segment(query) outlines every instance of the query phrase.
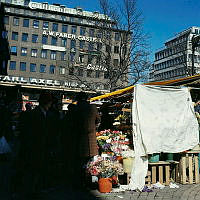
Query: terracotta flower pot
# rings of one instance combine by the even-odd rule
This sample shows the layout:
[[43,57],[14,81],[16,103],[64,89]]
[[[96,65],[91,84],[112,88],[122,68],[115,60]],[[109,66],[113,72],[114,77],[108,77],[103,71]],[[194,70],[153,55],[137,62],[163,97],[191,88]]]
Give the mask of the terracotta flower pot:
[[99,190],[101,193],[107,193],[111,192],[112,188],[112,178],[100,178],[98,182]]

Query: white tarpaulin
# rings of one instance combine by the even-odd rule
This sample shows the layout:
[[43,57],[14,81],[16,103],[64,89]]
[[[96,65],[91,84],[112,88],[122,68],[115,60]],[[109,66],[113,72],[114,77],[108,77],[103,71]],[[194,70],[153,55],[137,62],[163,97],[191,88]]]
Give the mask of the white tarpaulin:
[[134,89],[134,96],[132,113],[133,117],[133,126],[134,132],[133,139],[135,151],[135,161],[131,176],[131,180],[129,185],[129,189],[137,189],[142,190],[145,183],[145,177],[147,173],[148,163],[147,155],[150,154],[163,152],[176,153],[191,149],[199,143],[199,132],[198,123],[194,113],[194,109],[190,93],[188,88],[179,88],[181,89],[153,86],[137,85]]

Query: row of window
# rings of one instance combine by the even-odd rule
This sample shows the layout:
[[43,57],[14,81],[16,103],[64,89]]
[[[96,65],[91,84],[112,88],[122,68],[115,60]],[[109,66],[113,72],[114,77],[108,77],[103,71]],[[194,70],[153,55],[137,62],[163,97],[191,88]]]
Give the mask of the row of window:
[[175,65],[178,65],[184,63],[186,60],[184,55],[183,55],[179,57],[177,57],[175,58],[161,63],[154,65],[154,69],[157,70],[161,70],[166,68],[171,67]]
[[[48,44],[55,46],[59,45],[63,47],[67,47],[67,38],[62,38],[50,37],[51,41],[50,43],[48,42],[49,40],[49,36],[43,35],[41,41],[42,44]],[[79,46],[77,46],[77,41],[75,40],[69,40],[70,42],[70,48],[74,50],[75,52],[77,47],[81,49],[85,49],[86,45],[86,42],[82,40],[80,41],[79,42]],[[102,43],[95,43],[89,42],[88,41],[87,46],[88,51],[100,51],[102,48]],[[31,39],[32,43],[38,43],[39,41],[39,36],[36,34],[32,34]],[[26,42],[28,42],[29,38],[29,37],[28,33],[23,33],[22,32],[21,41]],[[17,41],[18,41],[19,37],[18,32],[12,32],[11,39]],[[116,54],[119,54],[119,46],[114,46],[113,52]],[[108,45],[106,45],[106,51],[111,53],[112,49],[112,47]],[[8,32],[5,32],[4,30],[4,38],[7,37]],[[60,40],[59,44],[58,41],[58,40]]]
[[[75,17],[70,17],[63,15],[58,15],[45,12],[40,12],[32,10],[21,9],[17,8],[8,8],[8,7],[4,9],[8,12],[9,12],[26,15],[37,17],[42,17],[52,19],[60,20],[64,22],[68,22],[82,24],[86,25],[101,26],[101,28],[104,24],[105,23],[98,21],[100,20],[92,20],[88,18],[86,19]],[[110,27],[115,28],[115,25],[113,24],[109,24],[107,21],[105,25]]]
[[[19,65],[19,70],[22,71],[36,72],[38,71],[41,73],[48,73],[49,71],[49,74],[56,74],[56,66],[54,65],[50,65],[48,68],[45,64],[41,64],[39,65],[39,69],[37,69],[37,64],[33,63],[30,63],[29,67],[28,64],[25,62],[20,62]],[[61,66],[58,68],[59,72],[57,72],[61,75],[63,75],[67,73],[68,70],[68,72],[69,75],[73,75],[84,76],[84,70],[85,69],[81,68],[76,69],[72,67],[67,70],[66,69],[65,67]],[[106,80],[108,77],[108,72],[96,71],[92,71],[94,70],[87,69],[86,72],[86,76],[92,78],[99,78],[104,77]],[[9,70],[15,70],[17,69],[17,65],[16,61],[10,61]],[[30,69],[27,69],[28,68]]]
[[183,51],[186,50],[187,46],[185,43],[180,45],[175,46],[172,48],[165,49],[164,51],[159,52],[155,54],[155,60],[159,60],[167,57],[172,55]]
[[[34,28],[41,28],[45,29],[46,30],[51,28],[52,31],[59,32],[67,33],[68,31],[68,25],[65,24],[51,23],[47,21],[42,21],[42,26],[43,27],[40,27],[40,23],[41,23],[39,20],[32,20],[32,24],[30,24],[30,19],[22,19],[22,26],[25,27],[29,28],[31,26]],[[102,37],[102,33],[100,31],[96,32],[95,33],[95,29],[89,29],[87,35],[90,37],[95,37],[100,38]],[[11,23],[15,26],[19,26],[20,24],[20,18],[16,17],[13,17],[13,23]],[[87,32],[85,31],[87,31],[85,27],[80,27],[79,33],[81,36],[85,36]],[[71,26],[71,29],[70,33],[75,35],[76,33],[77,35],[77,26]],[[117,31],[115,34],[115,41],[119,41],[120,39],[120,35]],[[9,24],[9,16],[5,16],[4,18],[4,22],[5,24]]]
[[158,75],[154,75],[155,80],[164,80],[166,79],[175,77],[185,75],[186,73],[186,71],[184,67],[182,68],[180,68],[165,72],[157,74]]
[[[51,50],[43,49],[39,52],[38,49],[30,49],[30,54],[28,54],[28,48],[24,47],[21,47],[20,50],[20,55],[23,56],[28,56],[35,57],[35,58],[39,56],[42,58],[46,59],[49,58],[52,60],[59,60],[64,61],[68,60],[72,62],[83,63],[85,63],[86,59],[86,55],[88,59],[87,62],[89,64],[94,63],[98,65],[100,65],[100,58],[94,55],[88,54],[90,55],[79,54],[79,55],[76,61],[76,58],[75,60],[76,54],[75,52],[70,52],[68,59],[67,57],[67,53],[65,52],[59,52]],[[18,54],[18,47],[16,46],[11,46],[10,51],[11,55],[17,56]],[[119,62],[119,59],[113,59],[113,64],[114,66],[118,66]]]

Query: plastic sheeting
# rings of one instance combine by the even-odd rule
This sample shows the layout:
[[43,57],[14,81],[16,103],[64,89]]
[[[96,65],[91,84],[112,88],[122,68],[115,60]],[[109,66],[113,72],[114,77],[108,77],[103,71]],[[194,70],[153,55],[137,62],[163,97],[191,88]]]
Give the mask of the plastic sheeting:
[[163,152],[176,153],[191,149],[199,143],[199,132],[198,123],[194,113],[194,109],[190,93],[188,88],[179,88],[181,89],[153,86],[136,85],[134,92],[134,97],[132,113],[133,117],[133,128],[134,132],[133,139],[135,150],[135,159],[134,168],[131,174],[131,181],[127,188],[133,190],[137,189],[142,190],[145,184],[145,178],[148,168],[148,162],[147,155],[150,154]]

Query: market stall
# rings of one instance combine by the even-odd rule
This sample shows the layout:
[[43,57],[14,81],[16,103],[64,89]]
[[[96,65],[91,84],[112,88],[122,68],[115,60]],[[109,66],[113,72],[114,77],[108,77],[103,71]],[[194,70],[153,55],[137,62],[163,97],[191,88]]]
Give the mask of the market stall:
[[[92,98],[91,101],[100,101],[98,100],[110,101],[114,104],[120,104],[124,105],[133,101],[132,109],[133,131],[134,153],[135,163],[133,166],[129,185],[127,185],[127,189],[137,189],[142,190],[145,184],[145,176],[149,183],[151,184],[157,181],[167,184],[171,181],[172,176],[178,181],[185,184],[184,180],[192,179],[192,177],[195,177],[196,182],[189,181],[189,183],[199,183],[198,160],[197,154],[199,149],[194,152],[191,155],[188,162],[189,166],[184,166],[185,161],[183,157],[188,156],[179,153],[194,148],[199,142],[199,134],[198,123],[195,116],[193,102],[195,102],[199,99],[199,91],[200,75],[180,79],[161,82],[155,82],[142,85],[133,86],[101,96]],[[161,152],[170,153],[178,153],[178,154],[180,158],[175,161],[158,160],[157,165],[155,160],[148,165],[148,159],[147,155],[153,155]],[[182,171],[180,171],[178,166],[179,160],[182,166]],[[189,170],[189,174],[185,173],[187,167]],[[134,90],[134,98],[131,97]],[[191,169],[191,165],[196,167],[192,168]],[[181,86],[190,86],[188,87],[183,87]],[[130,108],[124,108],[130,110]],[[115,135],[112,132],[111,135]]]

